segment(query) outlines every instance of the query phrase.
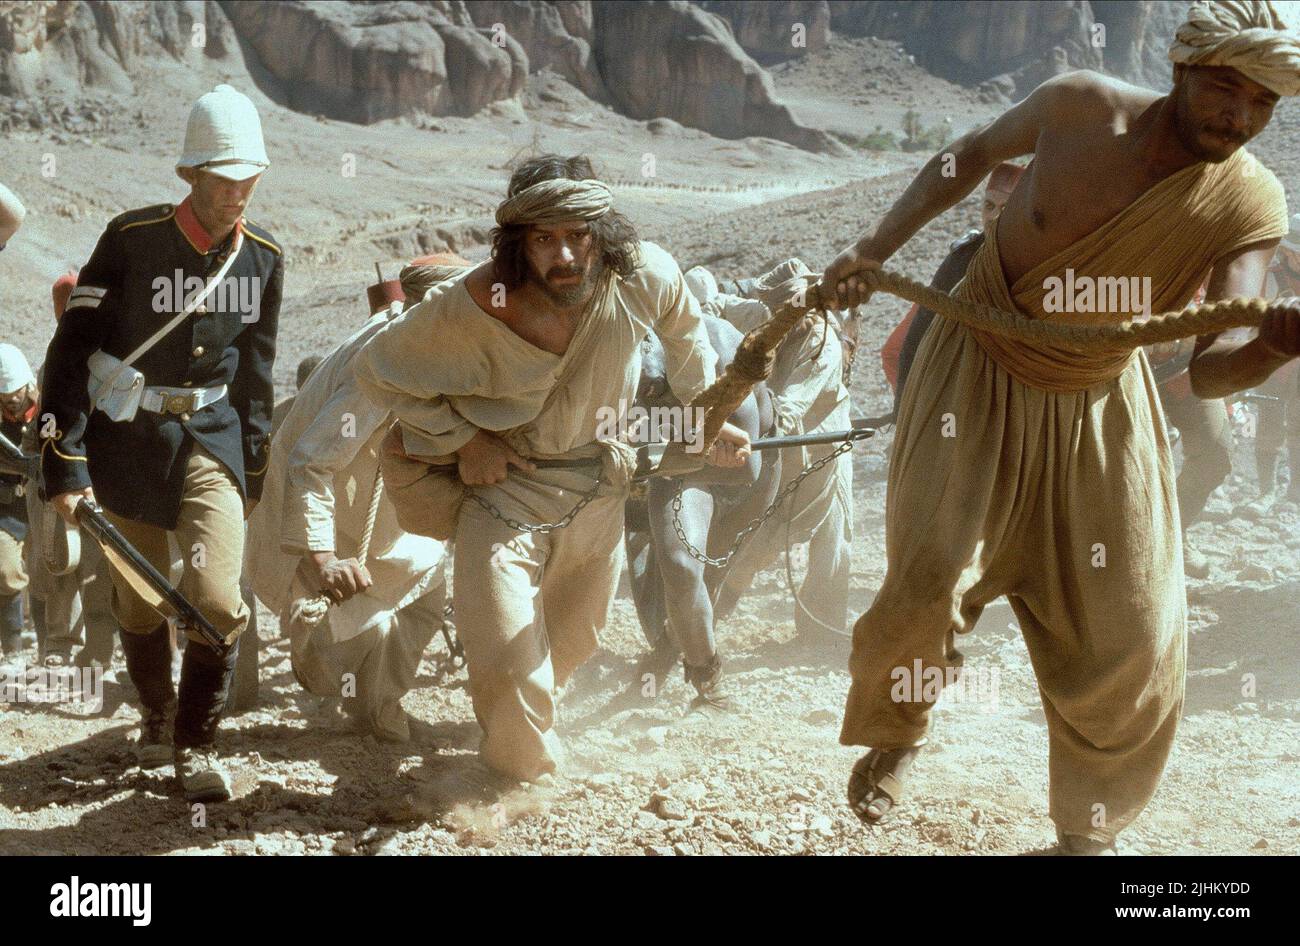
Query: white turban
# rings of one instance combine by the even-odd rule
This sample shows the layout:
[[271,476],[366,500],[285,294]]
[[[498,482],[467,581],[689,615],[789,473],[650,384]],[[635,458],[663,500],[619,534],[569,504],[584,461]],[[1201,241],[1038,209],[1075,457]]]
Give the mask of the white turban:
[[6,343],[0,343],[0,393],[9,394],[36,382],[29,364],[22,352],[12,344]]
[[547,179],[525,188],[500,204],[496,213],[496,221],[499,226],[552,224],[571,219],[593,220],[603,216],[612,206],[612,193],[605,183],[594,180]]
[[1300,95],[1300,35],[1296,28],[1300,23],[1300,4],[1278,0],[1225,0],[1218,2],[1197,1],[1189,9],[1186,22],[1178,28],[1168,54],[1172,62],[1190,65],[1231,67],[1277,94],[1284,96]]

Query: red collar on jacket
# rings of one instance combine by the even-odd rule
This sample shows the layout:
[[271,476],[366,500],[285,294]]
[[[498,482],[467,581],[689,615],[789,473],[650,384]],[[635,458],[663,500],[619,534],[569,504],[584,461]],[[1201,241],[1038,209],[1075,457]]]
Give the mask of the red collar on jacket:
[[[175,210],[175,220],[179,228],[188,241],[197,252],[205,255],[211,251],[214,245],[211,237],[199,221],[193,210],[191,198],[187,197]],[[232,235],[242,229],[243,221],[242,217],[236,224]]]

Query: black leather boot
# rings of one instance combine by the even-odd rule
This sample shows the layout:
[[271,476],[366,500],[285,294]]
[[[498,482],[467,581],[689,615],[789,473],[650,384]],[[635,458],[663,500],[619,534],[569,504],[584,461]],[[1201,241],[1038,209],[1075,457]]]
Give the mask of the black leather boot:
[[224,657],[206,645],[190,641],[185,646],[175,728],[175,772],[182,783],[187,801],[226,801],[230,796],[229,778],[215,749],[216,730],[227,701],[238,655],[238,641]]
[[141,735],[136,750],[137,762],[143,768],[152,768],[167,764],[171,757],[171,743],[168,721],[176,706],[176,697],[170,674],[170,654],[167,622],[163,622],[151,632],[144,634],[121,631],[120,638],[129,677],[139,693],[142,709]]

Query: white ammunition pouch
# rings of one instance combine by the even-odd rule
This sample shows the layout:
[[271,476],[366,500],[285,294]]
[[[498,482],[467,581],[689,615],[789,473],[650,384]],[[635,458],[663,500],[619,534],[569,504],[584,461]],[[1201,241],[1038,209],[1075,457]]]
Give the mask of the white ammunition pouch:
[[138,410],[145,386],[144,375],[124,361],[102,350],[98,350],[89,357],[87,364],[90,372],[88,388],[93,406],[107,415],[111,421],[120,422],[133,420]]

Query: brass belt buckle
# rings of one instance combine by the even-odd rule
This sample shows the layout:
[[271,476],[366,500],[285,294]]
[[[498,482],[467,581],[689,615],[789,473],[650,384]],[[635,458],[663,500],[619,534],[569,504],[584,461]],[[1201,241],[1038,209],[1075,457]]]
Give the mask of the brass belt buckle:
[[190,412],[192,407],[193,399],[193,395],[184,394],[180,395],[169,395],[164,398],[164,410],[169,413],[177,415]]

